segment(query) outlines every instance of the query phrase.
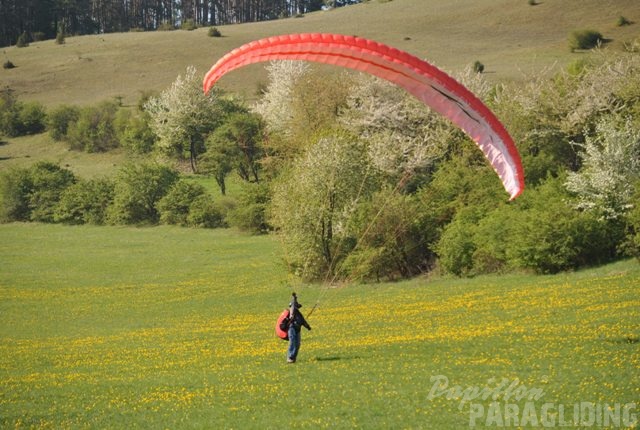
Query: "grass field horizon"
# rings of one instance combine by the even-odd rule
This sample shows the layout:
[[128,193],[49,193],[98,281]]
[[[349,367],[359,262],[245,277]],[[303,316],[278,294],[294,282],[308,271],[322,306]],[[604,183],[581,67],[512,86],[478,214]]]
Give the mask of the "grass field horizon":
[[[533,402],[540,421],[540,409],[544,403],[565,404],[568,411],[581,402],[606,405],[637,403],[640,396],[640,302],[637,293],[640,282],[640,265],[634,259],[592,269],[550,276],[518,274],[467,279],[421,278],[401,282],[364,285],[350,284],[335,288],[297,283],[288,276],[278,240],[271,236],[248,236],[229,230],[199,230],[170,227],[138,228],[29,224],[0,224],[3,245],[0,251],[0,427],[79,428],[276,428],[295,422],[296,428],[419,428],[456,429],[470,426],[471,402],[458,397],[430,396],[438,377],[448,377],[450,387],[495,389],[499,381],[544,394]],[[307,312],[320,296],[319,306],[309,320],[314,330],[303,333],[302,350],[297,365],[285,365],[285,343],[274,337],[273,324],[294,286]],[[474,404],[489,409],[491,400],[476,399]],[[474,424],[484,428],[486,415]],[[523,409],[526,399],[514,403]],[[557,406],[552,418],[558,424]]]

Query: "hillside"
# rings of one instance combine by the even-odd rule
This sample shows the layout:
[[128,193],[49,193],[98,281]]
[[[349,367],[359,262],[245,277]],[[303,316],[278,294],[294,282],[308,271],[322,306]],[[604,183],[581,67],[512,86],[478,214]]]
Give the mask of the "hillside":
[[[16,65],[15,69],[0,71],[2,86],[10,86],[23,100],[37,100],[49,106],[65,103],[88,104],[119,96],[127,104],[135,103],[142,90],[163,90],[189,65],[194,65],[203,73],[224,53],[251,40],[278,34],[300,32],[329,32],[358,35],[384,42],[424,58],[449,71],[460,70],[478,60],[485,64],[487,76],[492,80],[519,79],[525,75],[563,66],[586,54],[570,54],[566,38],[572,30],[590,28],[598,30],[609,40],[608,49],[620,49],[623,42],[640,38],[640,9],[636,0],[613,0],[604,2],[593,0],[547,0],[531,7],[527,1],[499,0],[396,0],[384,2],[372,0],[361,4],[284,20],[219,27],[224,38],[209,38],[206,28],[187,31],[106,34],[66,38],[65,45],[56,45],[53,40],[34,43],[25,48],[10,47],[3,50],[3,62],[9,60]],[[265,76],[260,64],[232,74],[220,83],[226,88],[252,98],[257,85]],[[619,15],[635,23],[621,28],[616,25]]]

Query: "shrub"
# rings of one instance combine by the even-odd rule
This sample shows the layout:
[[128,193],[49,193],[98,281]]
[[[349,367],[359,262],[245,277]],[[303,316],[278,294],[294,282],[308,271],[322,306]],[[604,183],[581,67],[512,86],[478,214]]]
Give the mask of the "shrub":
[[27,33],[25,32],[23,32],[18,38],[16,43],[16,47],[20,48],[29,46],[29,37]]
[[171,31],[175,30],[175,26],[172,24],[168,22],[164,22],[160,24],[157,29],[159,31]]
[[576,30],[571,33],[569,37],[569,46],[572,52],[576,50],[583,50],[595,48],[597,46],[604,40],[602,34],[594,30]]
[[59,141],[65,139],[67,135],[69,127],[79,119],[80,114],[80,110],[77,106],[61,105],[49,112],[48,119],[48,129],[51,137],[55,140]]
[[187,219],[190,211],[190,207],[194,200],[207,192],[202,185],[190,181],[180,180],[174,184],[166,195],[158,201],[157,208],[160,214],[160,222],[164,224],[172,224],[184,226],[188,225]]
[[32,33],[32,40],[35,41],[41,41],[45,40],[46,36],[44,32],[41,32],[40,31]]
[[114,125],[116,130],[117,136],[121,146],[133,153],[141,154],[148,153],[152,150],[156,137],[149,125],[149,115],[145,112],[141,112],[133,113],[127,109],[119,109],[115,117]]
[[31,187],[31,182],[28,169],[24,168],[12,168],[0,173],[0,222],[28,221],[30,212],[29,205],[29,194]]
[[45,131],[47,118],[44,106],[37,102],[26,102],[28,103],[21,104],[18,115],[19,127],[19,134],[22,135],[36,134]]
[[626,18],[623,16],[619,16],[617,20],[617,26],[622,27],[620,26],[624,26],[631,25],[631,21],[630,21]]
[[473,65],[473,68],[474,72],[479,73],[483,73],[485,68],[484,64],[477,60],[476,60]]
[[58,31],[56,35],[55,43],[60,45],[65,43],[65,35],[64,31]]
[[96,106],[92,106],[81,109],[77,121],[70,123],[67,132],[67,140],[71,148],[77,150],[83,150],[87,152],[104,152],[114,148],[119,144],[114,126],[114,120],[117,109],[115,102],[104,102]]
[[3,68],[6,69],[12,69],[16,67],[10,60],[8,60],[3,63]]
[[107,179],[93,179],[89,180],[82,180],[72,185],[63,192],[54,214],[54,221],[69,224],[90,224],[101,225],[106,222],[107,209],[113,200],[114,188],[113,182]]
[[228,218],[230,225],[237,227],[242,230],[254,233],[263,233],[268,231],[269,227],[266,217],[266,209],[271,199],[270,187],[265,183],[244,183],[237,208],[229,213]]
[[157,204],[168,192],[179,177],[177,172],[165,166],[154,164],[131,164],[122,168],[116,175],[114,191],[114,200],[108,211],[108,222],[115,224],[156,224],[159,220],[160,215],[157,209]]
[[211,228],[226,227],[227,225],[225,219],[225,207],[218,203],[214,202],[210,195],[206,194],[202,194],[194,199],[189,208],[189,213],[187,217],[187,225],[192,227]]
[[222,35],[220,31],[215,27],[210,27],[208,30],[208,36],[211,37],[222,37]]
[[17,100],[11,89],[5,89],[0,95],[0,133],[13,137],[18,136],[42,132],[45,128],[46,120],[46,113],[44,108],[39,102],[31,102],[23,103]]
[[62,168],[54,163],[46,162],[40,162],[29,168],[29,184],[30,188],[28,193],[29,217],[30,221],[45,222],[54,222],[54,214],[60,200],[62,193],[69,187],[76,182],[76,178],[70,170]]
[[187,19],[181,23],[181,29],[184,30],[191,31],[197,29],[197,26],[195,20],[191,19]]
[[457,276],[464,276],[472,274],[473,264],[473,256],[476,250],[476,245],[473,239],[476,225],[478,221],[478,214],[471,209],[467,211],[460,211],[456,216],[451,223],[446,226],[440,238],[436,247],[440,265],[444,270]]

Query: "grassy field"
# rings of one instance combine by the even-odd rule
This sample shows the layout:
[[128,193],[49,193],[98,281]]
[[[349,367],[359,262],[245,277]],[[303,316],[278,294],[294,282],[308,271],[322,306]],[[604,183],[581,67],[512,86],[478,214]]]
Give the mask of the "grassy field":
[[[297,365],[285,365],[285,343],[273,336],[274,319],[286,305],[291,290],[278,241],[271,236],[251,237],[229,230],[193,230],[174,228],[67,227],[58,225],[12,224],[0,226],[0,428],[280,428],[295,422],[295,428],[402,428],[457,429],[469,426],[472,411],[490,408],[491,399],[466,401],[459,396],[434,395],[434,376],[447,376],[450,387],[496,389],[498,381],[541,396],[532,402],[539,416],[543,403],[555,403],[554,426],[560,425],[557,405],[566,405],[565,421],[572,424],[573,404],[584,402],[611,406],[640,401],[640,266],[633,260],[586,271],[547,277],[518,275],[457,280],[424,278],[395,284],[324,286],[293,283],[307,312],[320,296],[320,305],[309,320],[314,330],[303,333],[303,346]],[[497,400],[524,408],[526,399],[507,401],[504,390]],[[484,427],[486,415],[474,423]]]
[[[89,104],[119,96],[127,104],[134,104],[140,96],[140,90],[164,90],[189,65],[195,65],[202,74],[226,52],[254,39],[279,34],[301,32],[331,32],[356,35],[384,42],[426,59],[451,72],[459,71],[479,60],[486,65],[486,75],[493,80],[522,79],[525,75],[563,66],[586,55],[582,53],[569,53],[567,40],[570,32],[577,29],[593,28],[609,39],[610,49],[620,49],[623,43],[640,38],[640,11],[637,0],[546,0],[533,7],[525,0],[404,0],[384,1],[372,0],[359,5],[308,14],[304,17],[249,24],[219,27],[224,37],[208,38],[206,28],[187,31],[106,34],[67,38],[65,45],[56,45],[53,40],[35,43],[26,48],[11,47],[3,49],[3,61],[10,60],[18,67],[10,70],[0,70],[0,82],[16,90],[20,97],[27,100],[37,100],[51,107],[62,103]],[[257,65],[233,73],[220,82],[223,87],[250,98],[254,98],[258,83],[266,78],[263,66]],[[621,15],[635,24],[618,28],[616,23]]]

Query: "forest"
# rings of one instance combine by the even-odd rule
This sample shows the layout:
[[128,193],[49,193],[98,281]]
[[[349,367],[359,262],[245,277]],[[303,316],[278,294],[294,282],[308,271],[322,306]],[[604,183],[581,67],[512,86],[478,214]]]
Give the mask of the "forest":
[[55,38],[57,34],[77,35],[132,31],[169,30],[180,27],[186,23],[193,26],[209,26],[261,21],[285,18],[319,10],[324,7],[337,7],[360,2],[358,0],[152,0],[0,0],[0,46],[14,45],[22,34],[26,42],[50,39]]

